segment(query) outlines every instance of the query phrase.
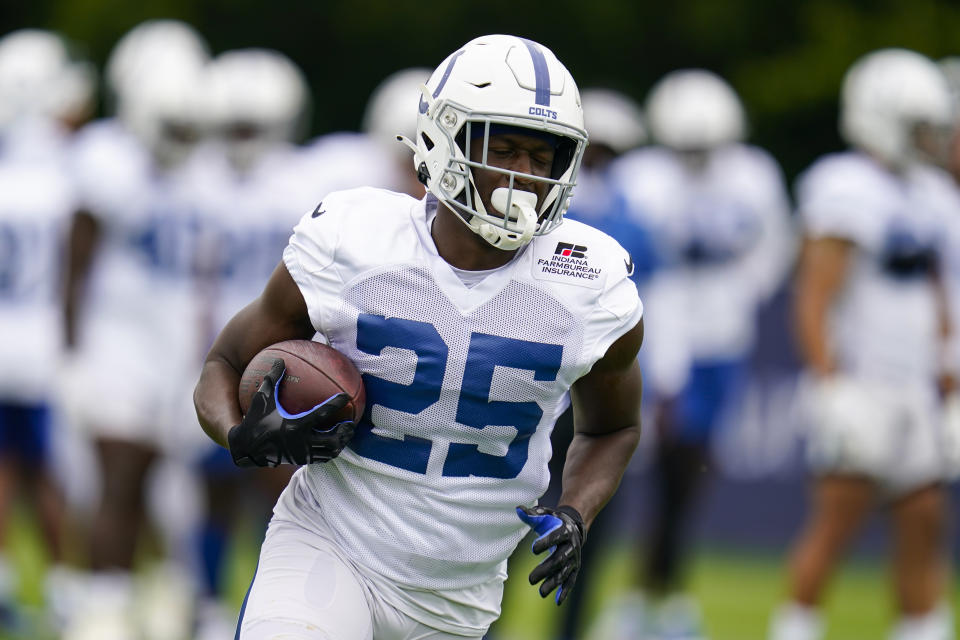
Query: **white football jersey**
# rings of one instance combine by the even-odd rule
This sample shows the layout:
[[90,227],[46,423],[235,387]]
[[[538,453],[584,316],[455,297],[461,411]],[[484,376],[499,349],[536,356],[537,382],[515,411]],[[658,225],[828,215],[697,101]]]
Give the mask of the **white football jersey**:
[[306,177],[299,148],[280,146],[261,158],[251,170],[241,174],[232,168],[219,147],[209,147],[197,154],[195,165],[201,176],[196,181],[199,196],[197,206],[202,218],[201,272],[205,277],[208,294],[204,299],[211,313],[210,338],[214,337],[230,318],[259,295],[279,262],[294,228],[305,210],[316,205],[323,193],[317,195],[317,186]]
[[659,336],[647,346],[652,385],[670,394],[681,384],[690,360],[724,360],[744,357],[754,342],[756,308],[780,285],[794,257],[795,238],[786,187],[778,164],[766,151],[749,145],[731,144],[711,152],[702,168],[693,170],[678,153],[663,147],[646,147],[624,155],[610,168],[630,202],[630,210],[652,234],[661,263],[644,295],[652,311],[647,328]]
[[303,510],[317,509],[355,561],[389,580],[417,589],[450,590],[503,581],[506,560],[528,529],[516,516],[516,505],[533,505],[547,488],[551,430],[572,384],[589,370],[615,340],[638,322],[643,310],[634,284],[627,277],[627,254],[610,236],[570,220],[549,235],[535,237],[511,262],[477,282],[464,282],[438,254],[428,228],[433,201],[376,189],[364,188],[331,194],[298,224],[283,259],[304,296],[314,327],[354,362],[363,375],[367,398],[366,412],[350,445],[331,463],[310,465],[296,474],[294,483],[312,495]]
[[105,370],[130,386],[125,395],[140,397],[135,408],[131,402],[127,413],[141,423],[155,422],[174,400],[172,386],[195,374],[196,355],[209,344],[199,342],[199,302],[196,279],[200,217],[196,205],[196,190],[188,166],[166,171],[158,170],[145,147],[116,121],[108,120],[91,123],[79,133],[74,159],[81,208],[91,213],[100,223],[101,233],[78,325],[79,354],[89,377],[95,379]]
[[46,399],[59,362],[63,338],[61,297],[67,228],[76,204],[75,190],[58,154],[31,154],[29,158],[18,153],[0,155],[0,337],[0,400],[38,402]]
[[857,247],[840,299],[831,316],[831,341],[842,370],[887,382],[931,380],[939,365],[937,303],[931,277],[942,257],[949,221],[960,216],[960,204],[949,176],[936,168],[916,166],[897,176],[863,153],[849,152],[824,156],[799,177],[797,188],[798,207],[808,236],[846,238]]

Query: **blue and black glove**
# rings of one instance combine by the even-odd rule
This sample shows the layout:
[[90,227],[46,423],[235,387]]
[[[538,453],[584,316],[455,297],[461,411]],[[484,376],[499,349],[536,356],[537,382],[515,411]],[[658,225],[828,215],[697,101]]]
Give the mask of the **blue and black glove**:
[[532,585],[542,581],[539,590],[540,595],[545,598],[556,588],[555,600],[558,606],[562,603],[574,586],[579,572],[581,560],[581,549],[586,537],[583,519],[577,510],[567,505],[563,505],[555,508],[536,506],[532,508],[521,506],[517,506],[517,513],[521,520],[533,528],[539,537],[534,540],[532,550],[535,555],[549,549],[551,554],[531,571],[528,579]]
[[262,466],[275,467],[281,464],[303,465],[314,462],[326,462],[336,457],[353,437],[355,423],[351,421],[335,421],[335,417],[350,400],[346,393],[336,394],[307,412],[293,415],[287,412],[277,401],[279,385],[285,374],[285,364],[282,359],[276,359],[252,399],[248,410],[242,421],[228,431],[228,444],[234,463],[241,467]]

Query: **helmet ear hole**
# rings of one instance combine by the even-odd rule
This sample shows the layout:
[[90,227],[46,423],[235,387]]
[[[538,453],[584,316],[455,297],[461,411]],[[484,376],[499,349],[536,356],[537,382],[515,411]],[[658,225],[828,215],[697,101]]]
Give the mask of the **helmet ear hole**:
[[421,138],[423,141],[427,151],[431,151],[434,147],[434,144],[430,137],[425,133],[421,131]]

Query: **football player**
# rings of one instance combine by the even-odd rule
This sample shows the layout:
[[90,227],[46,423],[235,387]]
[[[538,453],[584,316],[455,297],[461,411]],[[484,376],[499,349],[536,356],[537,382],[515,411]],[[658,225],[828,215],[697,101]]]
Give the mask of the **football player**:
[[[68,391],[70,412],[77,425],[93,440],[100,474],[98,504],[91,523],[89,561],[93,574],[86,592],[90,601],[75,622],[78,635],[88,622],[100,626],[93,634],[103,638],[112,633],[134,634],[129,628],[134,553],[145,516],[147,478],[167,447],[178,450],[170,440],[179,379],[196,372],[197,345],[195,268],[197,220],[187,163],[201,133],[200,76],[207,57],[205,42],[187,24],[171,21],[149,21],[134,28],[116,44],[104,72],[117,116],[93,122],[78,132],[74,155],[74,169],[80,193],[80,208],[73,221],[65,307],[67,343],[74,355]],[[111,388],[109,408],[105,409],[97,389],[108,374]],[[162,622],[170,623],[176,615],[168,610]]]
[[633,206],[629,210],[649,229],[657,250],[658,269],[643,293],[652,312],[648,320],[659,336],[643,353],[649,370],[647,393],[653,394],[657,439],[653,459],[654,497],[649,547],[645,551],[641,580],[650,608],[646,623],[654,637],[693,639],[702,637],[696,604],[682,592],[690,518],[706,477],[711,444],[718,428],[737,400],[754,340],[756,308],[782,283],[793,254],[787,189],[778,164],[765,150],[745,143],[748,122],[740,98],[724,78],[704,69],[683,69],[666,74],[649,92],[646,105],[647,124],[656,143],[625,155],[613,169]]
[[[59,304],[67,231],[77,197],[66,164],[71,129],[90,112],[94,91],[94,75],[90,64],[72,59],[66,42],[57,33],[25,28],[0,37],[0,334],[4,335],[0,343],[0,629],[22,621],[13,619],[19,588],[16,563],[4,553],[8,520],[21,486],[31,498],[25,503],[36,509],[51,567],[47,576],[52,586],[68,577],[71,572],[62,564],[65,508],[60,482],[51,471],[57,467],[52,445],[57,434],[55,383],[62,354]],[[53,601],[63,593],[47,592],[55,623],[59,622]]]
[[[607,235],[570,220],[560,227],[586,142],[578,90],[572,77],[550,50],[534,42],[506,34],[475,38],[449,56],[431,75],[419,100],[414,162],[429,192],[423,199],[368,187],[334,193],[303,217],[263,293],[229,322],[212,347],[194,394],[202,428],[241,465],[301,464],[275,508],[237,631],[242,640],[280,637],[337,639],[481,637],[499,613],[507,558],[530,527],[538,533],[532,549],[547,556],[529,576],[542,595],[562,603],[575,584],[584,539],[595,516],[614,491],[639,439],[640,372],[635,358],[642,339],[642,305],[627,272],[625,251]],[[241,415],[236,394],[241,370],[260,349],[283,339],[309,339],[317,332],[354,362],[364,377],[368,408],[358,424],[332,419],[347,398],[337,394],[302,416],[287,414],[275,398],[284,363],[277,359],[246,415]],[[563,492],[556,506],[536,504],[547,486],[551,427],[570,399],[577,426],[563,473]]]
[[940,441],[941,397],[955,386],[945,346],[950,334],[947,295],[939,272],[949,224],[960,216],[960,205],[949,175],[934,165],[941,133],[953,125],[953,111],[947,82],[935,63],[918,53],[902,49],[884,49],[865,55],[847,71],[840,94],[840,132],[852,149],[819,158],[797,182],[798,210],[804,225],[805,241],[796,281],[795,323],[800,350],[810,377],[809,461],[815,480],[808,519],[789,557],[788,602],[775,614],[770,631],[771,640],[815,640],[824,634],[819,608],[833,570],[864,519],[877,502],[887,505],[892,523],[892,580],[899,619],[890,636],[893,640],[953,638],[953,622],[944,597],[949,564],[945,546],[947,522],[944,459]]

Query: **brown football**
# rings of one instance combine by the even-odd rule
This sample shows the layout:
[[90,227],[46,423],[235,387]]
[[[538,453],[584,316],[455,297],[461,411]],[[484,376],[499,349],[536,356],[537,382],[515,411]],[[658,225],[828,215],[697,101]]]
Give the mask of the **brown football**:
[[280,383],[278,400],[283,409],[292,414],[308,411],[337,393],[346,393],[351,399],[340,413],[340,419],[358,421],[363,413],[365,405],[365,392],[359,371],[348,358],[330,346],[311,340],[289,340],[274,344],[262,350],[248,364],[241,378],[239,386],[239,400],[242,411],[246,414],[253,396],[276,359],[281,358],[284,362],[287,371]]

